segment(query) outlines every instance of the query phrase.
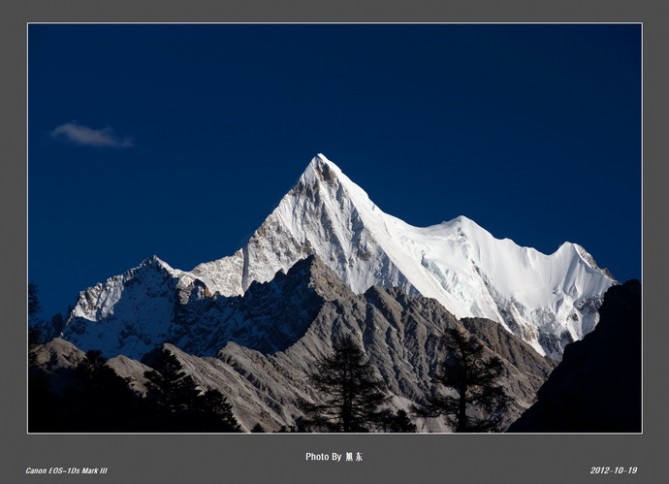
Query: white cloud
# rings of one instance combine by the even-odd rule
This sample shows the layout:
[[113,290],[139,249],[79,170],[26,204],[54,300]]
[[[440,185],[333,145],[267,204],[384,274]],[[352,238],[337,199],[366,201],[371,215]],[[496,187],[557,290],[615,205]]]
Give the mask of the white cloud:
[[79,145],[99,147],[125,148],[133,146],[133,142],[132,138],[126,137],[120,137],[114,133],[113,129],[109,127],[101,129],[93,129],[73,122],[69,122],[55,128],[50,134],[56,139],[68,141]]

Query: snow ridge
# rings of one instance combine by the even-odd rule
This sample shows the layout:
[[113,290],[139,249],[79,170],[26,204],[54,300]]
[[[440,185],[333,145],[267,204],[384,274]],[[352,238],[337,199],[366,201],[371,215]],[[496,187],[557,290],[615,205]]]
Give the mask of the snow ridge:
[[348,178],[338,166],[319,153],[312,160],[303,174],[244,247],[230,257],[198,265],[191,273],[214,291],[227,295],[243,294],[253,281],[269,281],[277,271],[286,271],[297,261],[313,253],[319,257],[356,293],[361,294],[373,285],[402,288],[410,294],[434,298],[458,317],[483,317],[497,321],[534,347],[540,354],[559,359],[567,342],[580,339],[595,326],[602,295],[615,281],[608,272],[599,268],[590,254],[578,245],[566,242],[554,254],[546,255],[534,249],[519,246],[509,239],[498,239],[464,215],[431,227],[414,227],[384,212],[371,201],[365,191]]
[[[132,326],[140,316],[146,318],[145,325],[164,329],[144,331],[134,346],[137,351],[159,341],[174,315],[173,306],[208,298],[243,296],[254,284],[270,282],[279,273],[287,273],[297,262],[310,256],[316,256],[356,294],[362,294],[372,286],[399,287],[407,293],[435,299],[457,317],[480,317],[494,320],[532,346],[540,354],[560,360],[565,344],[581,338],[595,327],[604,291],[617,282],[607,271],[598,267],[592,256],[579,245],[566,242],[549,256],[531,248],[519,246],[509,239],[498,239],[464,215],[430,227],[414,227],[384,212],[371,201],[366,193],[321,153],[311,161],[296,183],[243,247],[231,256],[198,265],[190,272],[174,269],[155,256],[123,275],[83,291],[70,317],[72,331],[84,324],[114,321]],[[113,315],[126,307],[127,321]],[[96,332],[87,330],[87,339]],[[213,320],[208,323],[213,330],[216,325]]]

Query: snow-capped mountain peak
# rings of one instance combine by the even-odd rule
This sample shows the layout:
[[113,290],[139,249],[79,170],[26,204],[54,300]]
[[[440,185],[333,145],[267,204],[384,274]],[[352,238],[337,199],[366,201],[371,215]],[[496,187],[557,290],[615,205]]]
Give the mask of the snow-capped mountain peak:
[[242,249],[232,256],[197,266],[192,272],[214,290],[224,294],[242,294],[252,281],[268,281],[280,270],[285,271],[298,260],[312,254],[319,256],[355,292],[360,294],[373,285],[385,287],[397,286],[412,294],[418,294],[436,299],[458,317],[485,317],[496,321],[531,344],[538,352],[558,358],[566,342],[580,338],[596,325],[596,311],[602,294],[614,281],[610,274],[598,268],[589,254],[579,246],[566,242],[553,254],[547,256],[534,249],[519,246],[509,239],[497,239],[465,215],[428,227],[414,227],[384,212],[372,202],[366,192],[341,171],[340,167],[319,153],[311,161],[297,182]]
[[[409,294],[434,298],[457,317],[481,317],[493,320],[534,347],[538,352],[559,359],[565,344],[582,337],[594,328],[602,295],[615,281],[608,272],[599,268],[590,254],[577,244],[565,243],[549,256],[531,248],[519,246],[509,239],[498,239],[464,215],[427,227],[415,227],[384,212],[372,202],[366,192],[343,173],[339,167],[321,153],[313,158],[295,184],[243,247],[231,256],[199,265],[189,272],[174,269],[154,256],[133,271],[150,266],[158,268],[174,288],[181,303],[194,295],[219,293],[224,296],[242,296],[254,282],[262,283],[272,280],[279,271],[285,273],[299,261],[313,255],[318,257],[357,295],[374,286],[399,287]],[[124,276],[115,276],[103,286],[91,288],[75,309],[74,315],[93,321],[110,313],[119,299]]]
[[169,272],[173,272],[174,270],[171,266],[161,259],[156,255],[154,255],[142,261],[139,265],[139,267],[144,267],[151,266],[169,271]]

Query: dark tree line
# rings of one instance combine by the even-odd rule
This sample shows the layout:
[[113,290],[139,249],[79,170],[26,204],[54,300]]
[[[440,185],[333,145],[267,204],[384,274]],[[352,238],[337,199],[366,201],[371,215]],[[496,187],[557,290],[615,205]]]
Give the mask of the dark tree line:
[[28,422],[30,432],[119,432],[130,431],[140,428],[144,409],[138,396],[130,389],[125,380],[121,378],[106,364],[99,351],[88,351],[83,361],[73,369],[61,369],[49,374],[34,364],[34,359],[31,359],[29,367]]
[[44,343],[60,335],[65,325],[65,320],[61,313],[54,314],[48,321],[43,319],[38,315],[42,312],[42,307],[39,298],[39,290],[37,284],[32,281],[28,283],[27,292],[28,326],[28,333],[29,345],[35,345],[40,343]]
[[129,380],[121,378],[106,362],[99,351],[88,351],[84,360],[73,369],[62,368],[53,373],[47,373],[36,364],[35,351],[40,344],[58,334],[64,325],[64,320],[60,314],[55,315],[48,326],[36,316],[41,310],[37,285],[30,281],[27,293],[28,319],[28,424],[30,432],[239,432],[241,429],[232,412],[232,407],[219,391],[212,389],[200,389],[192,378],[184,373],[177,358],[165,349],[158,353],[152,366],[153,370],[145,373],[148,390],[143,398],[130,388]]
[[218,391],[209,389],[200,391],[192,378],[185,375],[176,357],[165,350],[160,354],[153,371],[146,372],[148,391],[144,398],[130,389],[128,381],[120,377],[107,364],[99,351],[87,351],[85,360],[71,370],[62,370],[54,374],[48,374],[37,366],[32,358],[29,367],[28,423],[30,432],[237,432],[241,430],[225,397]]

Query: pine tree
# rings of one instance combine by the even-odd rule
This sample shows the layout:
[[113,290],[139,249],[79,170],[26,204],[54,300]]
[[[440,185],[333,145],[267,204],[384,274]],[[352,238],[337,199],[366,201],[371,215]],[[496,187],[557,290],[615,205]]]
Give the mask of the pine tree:
[[176,356],[164,349],[157,356],[153,364],[154,370],[144,373],[147,380],[147,404],[154,409],[154,414],[152,426],[158,431],[207,432],[239,432],[241,429],[232,412],[232,407],[225,397],[217,390],[213,389],[200,390],[191,376],[186,374]]
[[29,428],[31,432],[122,432],[143,430],[142,425],[145,419],[141,412],[140,398],[128,387],[128,381],[118,376],[114,370],[109,367],[99,351],[90,350],[77,366],[71,369],[61,368],[57,374],[45,372],[33,360],[29,366]]
[[385,394],[382,381],[376,377],[374,366],[365,358],[365,354],[349,335],[334,345],[334,352],[317,363],[316,371],[309,376],[310,381],[322,396],[321,403],[302,402],[301,406],[306,415],[304,424],[307,429],[340,432],[367,432],[381,426],[385,413],[380,409],[388,400]]
[[43,338],[43,331],[41,327],[41,321],[37,315],[41,310],[41,305],[39,300],[37,284],[31,281],[28,285],[27,307],[28,311],[28,335],[29,363],[34,356],[33,351],[38,344],[42,342]]
[[400,408],[394,415],[391,411],[387,416],[384,423],[384,429],[389,432],[398,432],[413,433],[417,432],[417,427],[411,419],[406,411]]
[[31,317],[35,315],[41,311],[41,305],[39,299],[37,283],[31,281],[28,285],[28,313]]
[[60,336],[65,326],[65,320],[61,313],[55,313],[52,317],[49,323],[49,331],[50,335],[49,339]]
[[111,368],[107,364],[101,352],[96,350],[89,350],[86,354],[86,358],[74,369],[72,375],[75,380],[74,386],[66,389],[64,395],[69,414],[68,420],[71,430],[98,432],[103,431],[131,431],[136,430],[135,426],[141,421],[139,414],[139,398],[130,388],[127,380],[121,377]]
[[71,430],[66,427],[68,422],[64,415],[63,411],[65,407],[60,396],[53,392],[49,382],[49,375],[35,364],[35,357],[29,358],[28,377],[28,426],[29,432],[53,432],[66,431]]
[[232,406],[221,392],[215,389],[208,389],[196,399],[195,405],[193,412],[200,417],[200,426],[196,430],[206,432],[240,432],[241,428],[235,418],[232,410]]
[[157,356],[156,360],[152,364],[153,370],[146,372],[148,397],[156,406],[158,411],[166,416],[176,416],[183,415],[192,407],[199,393],[192,378],[183,371],[180,363],[176,357],[167,350],[163,350]]
[[436,392],[428,401],[426,408],[415,409],[417,416],[429,417],[443,416],[448,424],[458,432],[484,432],[500,430],[503,414],[509,402],[509,398],[498,382],[504,371],[502,360],[495,356],[486,356],[483,345],[474,337],[460,328],[447,330],[444,341],[450,352],[440,366],[434,378],[434,384],[451,390],[455,395]]

